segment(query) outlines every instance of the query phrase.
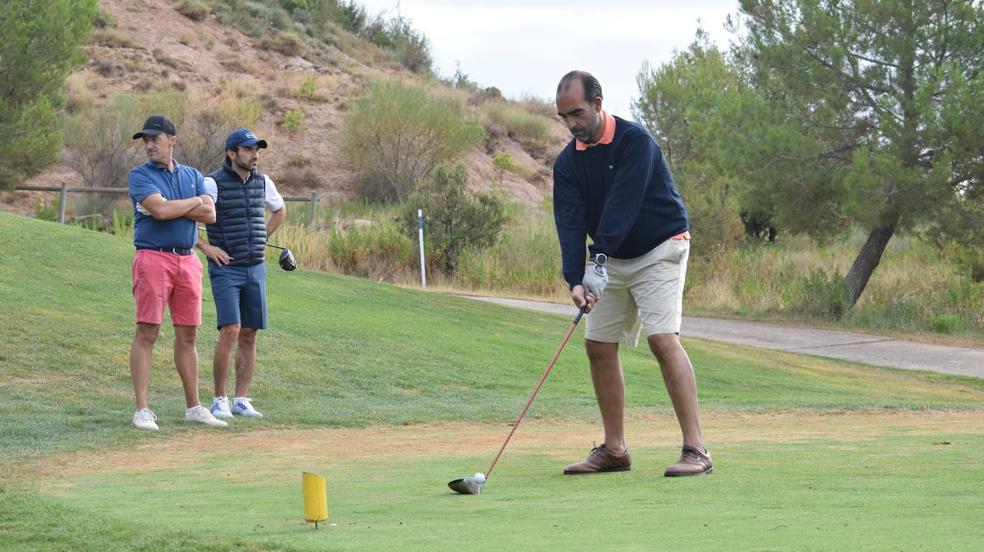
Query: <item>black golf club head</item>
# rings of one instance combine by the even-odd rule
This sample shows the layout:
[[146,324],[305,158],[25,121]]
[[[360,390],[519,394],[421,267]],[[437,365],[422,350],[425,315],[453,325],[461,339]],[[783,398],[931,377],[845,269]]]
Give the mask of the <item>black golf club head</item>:
[[465,477],[463,478],[456,479],[448,483],[448,487],[457,493],[461,494],[480,495],[484,484],[471,477]]
[[297,267],[297,263],[289,248],[284,248],[279,258],[279,264],[282,269],[286,271],[294,271]]

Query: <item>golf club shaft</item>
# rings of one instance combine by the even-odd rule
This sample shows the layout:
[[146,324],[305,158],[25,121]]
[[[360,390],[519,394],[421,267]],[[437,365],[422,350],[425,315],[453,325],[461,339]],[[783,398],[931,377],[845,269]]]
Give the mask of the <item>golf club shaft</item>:
[[267,243],[265,245],[268,247],[270,247],[281,250],[285,250],[286,248],[279,246]]
[[585,312],[585,308],[581,307],[573,320],[571,325],[564,338],[537,384],[533,392],[518,417],[509,433],[487,471],[485,473],[486,480],[489,478],[494,468],[511,438],[520,424],[532,403],[553,367],[558,358]]

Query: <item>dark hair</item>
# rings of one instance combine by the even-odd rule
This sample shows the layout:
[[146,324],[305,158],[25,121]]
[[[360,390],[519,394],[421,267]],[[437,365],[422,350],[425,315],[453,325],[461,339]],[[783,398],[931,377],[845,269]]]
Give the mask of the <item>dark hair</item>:
[[564,91],[574,79],[579,78],[581,82],[584,91],[585,101],[589,103],[593,102],[595,98],[603,97],[602,88],[598,80],[588,72],[579,70],[573,70],[562,77],[557,89],[557,95]]

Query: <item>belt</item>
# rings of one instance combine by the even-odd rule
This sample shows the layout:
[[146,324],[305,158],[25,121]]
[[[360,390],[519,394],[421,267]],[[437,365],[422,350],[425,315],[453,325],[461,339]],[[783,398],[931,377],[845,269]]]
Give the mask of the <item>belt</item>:
[[178,255],[191,255],[193,250],[186,248],[162,247],[137,247],[137,250],[145,250],[156,251],[164,253],[170,253]]

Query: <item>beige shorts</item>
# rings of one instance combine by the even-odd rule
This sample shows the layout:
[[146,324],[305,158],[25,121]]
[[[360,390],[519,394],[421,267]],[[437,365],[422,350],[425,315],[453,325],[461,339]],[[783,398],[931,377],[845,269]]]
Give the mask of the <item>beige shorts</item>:
[[632,259],[609,259],[606,265],[610,280],[602,296],[588,315],[585,333],[587,339],[608,343],[623,343],[634,348],[638,343],[640,330],[644,328],[647,336],[668,333],[679,333],[682,319],[682,300],[691,240],[679,239],[669,239],[647,253]]

